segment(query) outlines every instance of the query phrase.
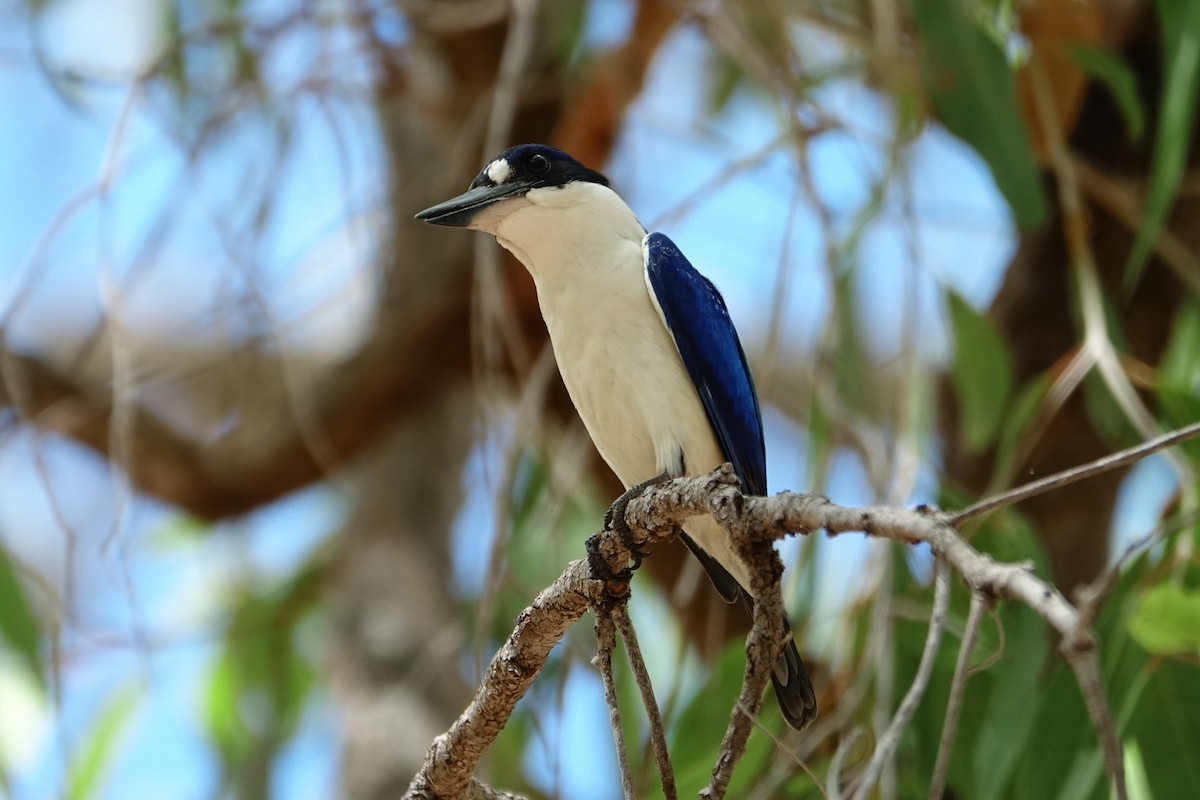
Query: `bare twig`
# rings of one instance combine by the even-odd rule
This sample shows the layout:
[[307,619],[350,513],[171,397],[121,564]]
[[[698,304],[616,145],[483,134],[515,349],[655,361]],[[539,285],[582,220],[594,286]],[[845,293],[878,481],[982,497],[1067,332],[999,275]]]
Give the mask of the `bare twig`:
[[[707,476],[676,480],[653,488],[629,504],[625,515],[631,526],[643,529],[707,511],[728,527],[742,526],[754,536],[772,539],[823,528],[832,534],[855,531],[911,542],[924,542],[966,581],[971,590],[991,597],[1013,599],[1028,605],[1062,635],[1071,657],[1067,660],[1075,671],[1106,754],[1106,766],[1120,797],[1124,797],[1123,764],[1111,761],[1111,753],[1119,751],[1114,727],[1102,725],[1112,717],[1107,712],[1107,701],[1091,673],[1099,674],[1091,630],[1080,626],[1080,612],[1049,583],[1033,575],[1027,565],[997,563],[965,542],[949,524],[954,517],[924,510],[909,510],[881,507],[860,509],[837,507],[821,496],[785,493],[769,498],[744,497],[735,487],[736,477],[728,465]],[[670,497],[674,514],[647,514],[654,503]]]
[[934,577],[935,591],[930,622],[923,654],[915,677],[886,731],[877,743],[875,751],[852,797],[856,800],[863,800],[870,795],[885,765],[890,762],[902,735],[917,709],[928,685],[944,628],[949,605],[950,589],[949,568],[945,561],[939,558],[936,563]]
[[468,787],[480,759],[494,741],[518,702],[542,668],[551,650],[570,626],[580,619],[600,593],[585,561],[574,561],[555,583],[541,593],[522,613],[514,630],[490,663],[474,699],[448,732],[435,739],[420,770],[408,788],[404,798],[456,798]]
[[635,798],[635,792],[624,734],[615,684],[613,661],[616,639],[614,616],[617,608],[623,608],[623,604],[605,605],[596,610],[596,619],[597,655],[594,662],[600,669],[606,703],[608,707],[624,797],[628,800]]
[[1076,676],[1092,723],[1097,731],[1106,766],[1114,783],[1115,795],[1119,800],[1127,800],[1127,788],[1125,783],[1123,750],[1116,734],[1116,728],[1101,676],[1097,643],[1089,630],[1079,631],[1074,638],[1064,638],[1060,649]]
[[649,723],[651,746],[660,774],[664,797],[668,800],[675,800],[678,796],[674,773],[667,744],[664,724],[634,629],[628,614],[628,606],[622,603],[614,606],[612,614],[624,642],[627,655],[637,685],[640,691]]
[[1104,601],[1111,592],[1126,564],[1134,557],[1173,532],[1185,529],[1194,525],[1200,517],[1200,512],[1189,512],[1181,515],[1156,526],[1153,530],[1129,544],[1121,555],[1110,568],[1096,577],[1092,582],[1078,587],[1074,593],[1074,600],[1080,611],[1081,619],[1085,620],[1090,627],[1099,614]]
[[847,755],[862,736],[862,728],[855,728],[839,743],[829,767],[829,773],[827,781],[827,788],[829,800],[842,800],[841,781],[841,769]]
[[[486,397],[494,396],[497,381],[503,373],[503,357],[508,355],[520,374],[528,370],[531,359],[528,344],[520,327],[512,296],[505,284],[499,249],[491,237],[475,237],[472,336],[474,363],[477,385]],[[483,158],[494,158],[508,143],[520,96],[521,82],[534,47],[537,33],[538,0],[512,0],[511,15],[498,69],[498,77],[493,90],[483,146]]]
[[[721,798],[759,710],[762,694],[781,645],[780,563],[771,545],[776,539],[823,529],[832,534],[854,531],[911,543],[926,542],[937,556],[934,607],[926,648],[917,678],[880,743],[855,797],[868,793],[923,693],[945,620],[951,569],[962,577],[982,608],[986,599],[1012,599],[1031,607],[1062,636],[1062,653],[1075,674],[1106,759],[1105,763],[1118,798],[1126,797],[1120,747],[1100,675],[1098,649],[1087,616],[1024,564],[998,563],[969,545],[952,525],[977,513],[946,514],[926,509],[838,507],[822,496],[784,492],[771,497],[744,497],[732,466],[727,464],[709,474],[675,479],[651,486],[627,504],[624,517],[631,531],[628,543],[607,531],[599,534],[595,551],[616,574],[631,558],[627,546],[648,547],[673,537],[685,519],[708,513],[728,529],[751,570],[751,587],[756,599],[743,688],[706,795]],[[591,580],[588,564],[577,560],[523,612],[510,638],[493,659],[473,702],[450,730],[434,742],[406,798],[458,798],[471,789],[475,767],[565,631],[590,607],[603,609],[623,585]],[[1130,450],[1038,482],[1037,486],[1058,486],[1120,465],[1200,433],[1200,426],[1190,426]],[[990,510],[1030,495],[1028,489],[990,499],[971,508]],[[973,609],[959,662],[967,662],[980,614]]]
[[742,558],[750,568],[751,580],[750,590],[754,598],[752,626],[746,644],[747,658],[742,688],[727,729],[709,785],[701,794],[711,800],[719,800],[725,796],[733,770],[745,753],[746,744],[760,710],[763,695],[775,664],[785,643],[782,637],[784,613],[781,593],[782,563],[769,540],[755,542],[737,518],[735,505],[725,510],[735,512],[718,518],[727,526]]
[[[894,595],[894,570],[890,542],[880,541],[873,549],[874,559],[878,572],[878,578],[872,600],[869,627],[871,662],[871,673],[874,679],[874,687],[871,712],[871,724],[874,737],[878,740],[887,728],[894,701],[895,687],[895,637],[892,622]],[[881,793],[886,799],[889,786],[886,774]]]
[[1066,470],[983,500],[949,516],[946,522],[956,527],[966,520],[983,515],[995,510],[1097,475],[1116,469],[1139,460],[1155,452],[1200,436],[1200,421],[1183,427],[1130,448],[1071,469]]
[[980,593],[972,593],[970,606],[951,685],[947,709],[929,793],[929,800],[941,800],[943,795],[967,678],[970,674],[970,661],[976,645],[987,603]]
[[777,797],[783,781],[794,774],[797,769],[807,775],[823,798],[827,798],[826,789],[820,778],[807,763],[798,756],[784,739],[768,727],[760,719],[755,721],[756,729],[773,743],[775,753],[774,766],[757,784],[749,800],[759,800]]

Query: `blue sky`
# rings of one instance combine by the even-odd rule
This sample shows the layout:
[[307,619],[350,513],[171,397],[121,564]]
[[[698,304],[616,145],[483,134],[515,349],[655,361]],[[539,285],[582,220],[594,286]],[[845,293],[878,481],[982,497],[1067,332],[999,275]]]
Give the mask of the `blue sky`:
[[[190,160],[149,96],[132,96],[125,76],[154,46],[159,17],[153,0],[58,2],[37,30],[51,60],[106,76],[64,98],[38,71],[19,4],[0,5],[0,150],[0,309],[31,285],[7,331],[14,346],[51,352],[87,333],[107,303],[118,302],[129,328],[200,342],[237,340],[246,329],[213,324],[252,281],[268,304],[280,347],[330,360],[353,349],[376,289],[369,261],[379,238],[372,212],[382,198],[370,109],[349,95],[324,106],[297,92],[297,76],[341,63],[346,81],[359,79],[341,38],[299,33],[279,46],[267,66],[295,134],[278,193],[271,186],[272,127],[259,121],[236,126],[203,160]],[[102,460],[72,444],[25,432],[0,441],[0,537],[53,587],[69,587],[79,598],[67,632],[61,709],[22,686],[17,665],[0,659],[0,706],[27,712],[0,720],[0,746],[17,800],[57,795],[67,754],[87,739],[98,712],[129,686],[140,694],[98,796],[205,797],[214,790],[215,760],[205,745],[198,692],[213,661],[222,618],[221,590],[248,576],[264,582],[285,575],[339,526],[345,505],[335,486],[317,486],[202,536],[189,535],[174,508],[131,496]],[[830,291],[820,224],[808,198],[795,199],[793,155],[784,147],[697,199],[698,190],[778,137],[780,121],[769,105],[740,95],[719,118],[708,119],[702,81],[704,42],[695,29],[683,28],[665,44],[606,171],[645,223],[666,230],[721,289],[750,349],[766,335],[765,316],[780,265],[790,269],[783,340],[797,351],[811,348],[827,315]],[[949,285],[980,306],[989,302],[1014,243],[1009,217],[984,168],[965,146],[932,127],[904,153],[911,197],[889,196],[881,220],[864,237],[856,263],[868,338],[879,360],[894,358],[907,313],[923,318],[921,345],[932,361],[949,352],[938,291]],[[851,224],[882,168],[891,109],[871,92],[847,79],[821,89],[820,103],[848,124],[812,145],[812,181],[839,234]],[[329,708],[320,697],[276,773],[279,797],[328,797],[336,786],[335,726]],[[560,763],[571,764],[571,744],[609,736],[594,673],[576,668],[569,679],[567,709],[545,726]],[[455,536],[456,569],[463,587],[480,571],[478,534],[495,530],[481,448],[464,478],[474,487]],[[804,431],[767,409],[772,489],[808,489]],[[1149,527],[1170,475],[1153,459],[1137,469],[1123,496],[1117,529],[1126,537]],[[860,538],[842,537],[821,547],[822,571],[829,586],[850,586],[868,546]],[[848,454],[837,459],[826,492],[844,504],[873,501],[860,461]],[[616,41],[629,22],[628,2],[593,3],[588,41]],[[606,797],[612,788],[568,769],[561,776],[566,797]],[[255,238],[250,203],[267,195],[277,200],[262,236]],[[905,503],[931,499],[933,479],[924,473]],[[828,639],[844,593],[825,596]],[[166,232],[153,250],[144,249],[161,218]],[[652,596],[634,614],[654,618]],[[814,40],[814,59],[829,50]],[[101,195],[88,194],[108,174]]]

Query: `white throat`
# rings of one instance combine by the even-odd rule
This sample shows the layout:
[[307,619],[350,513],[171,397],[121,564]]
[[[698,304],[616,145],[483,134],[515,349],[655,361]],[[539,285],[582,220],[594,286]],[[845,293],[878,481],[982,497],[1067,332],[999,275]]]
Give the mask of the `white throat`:
[[512,252],[530,272],[541,292],[562,281],[587,283],[590,274],[635,268],[640,275],[642,268],[641,243],[646,231],[626,203],[610,188],[595,183],[580,182],[561,187],[533,189],[520,199],[502,204],[485,228],[495,234],[501,245]]

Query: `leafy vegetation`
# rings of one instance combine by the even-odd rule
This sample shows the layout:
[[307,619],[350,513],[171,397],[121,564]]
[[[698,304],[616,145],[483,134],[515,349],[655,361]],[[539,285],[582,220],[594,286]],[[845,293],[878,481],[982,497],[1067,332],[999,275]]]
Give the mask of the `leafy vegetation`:
[[[415,228],[411,213],[478,169],[477,146],[503,68],[517,71],[509,139],[552,139],[598,167],[615,147],[613,178],[700,242],[753,256],[723,275],[722,288],[751,283],[760,317],[739,319],[764,400],[774,469],[838,500],[900,504],[935,500],[949,509],[1200,419],[1200,331],[1196,122],[1200,80],[1200,4],[1189,0],[1147,2],[1109,42],[1100,4],[989,2],[699,4],[687,20],[653,2],[541,4],[522,64],[503,61],[522,31],[503,3],[468,20],[445,3],[279,11],[233,0],[162,3],[154,57],[128,83],[131,109],[114,120],[108,171],[48,228],[48,242],[94,201],[100,228],[127,214],[152,220],[66,260],[100,264],[61,283],[104,286],[95,329],[60,352],[57,315],[30,347],[4,341],[6,418],[40,454],[28,467],[52,497],[64,569],[7,524],[0,545],[0,698],[14,672],[51,708],[62,773],[49,780],[74,800],[103,796],[156,702],[159,680],[189,680],[195,719],[179,719],[214,765],[211,794],[245,799],[278,796],[291,749],[315,728],[349,796],[396,796],[433,736],[466,704],[480,669],[534,595],[581,554],[616,487],[577,427],[544,349],[531,287]],[[1200,798],[1200,498],[1200,443],[1191,442],[1143,468],[970,522],[962,534],[997,561],[1024,562],[1070,597],[1084,581],[1107,592],[1093,627],[1133,798]],[[791,735],[768,703],[729,796],[819,798],[832,777],[851,787],[918,666],[932,609],[927,551],[812,534],[800,546],[785,598],[818,679],[822,718],[808,734]],[[1108,798],[1111,793],[1090,715],[1048,625],[1029,607],[997,602],[979,632],[948,775],[949,798]],[[634,613],[655,677],[682,796],[705,786],[746,663],[737,623],[706,618],[705,583],[679,564],[635,580]],[[568,731],[564,709],[585,691],[595,643],[582,625],[555,654],[487,757],[481,781],[528,795],[616,792],[608,720]],[[934,772],[970,597],[957,582],[931,682],[878,792],[883,798],[924,796]],[[190,580],[160,594],[189,613],[144,608],[138,581],[156,582],[153,537],[120,538],[129,518],[170,506],[174,565],[212,558],[200,600]],[[257,562],[229,540],[289,539],[306,514],[279,512],[293,492],[316,483],[337,492],[307,553],[276,569],[234,568]],[[158,129],[184,187],[125,207],[126,143]],[[992,276],[980,268],[987,225],[955,192],[971,168],[988,177],[1004,204],[995,223],[1014,250]],[[638,798],[660,793],[631,671],[618,657],[618,690]],[[203,677],[161,676],[157,624],[168,619],[204,641]],[[80,701],[79,671],[111,647],[133,655],[95,696]],[[0,794],[31,797],[30,759],[13,756],[0,720]],[[88,95],[89,82],[35,46],[37,70],[66,100]],[[315,266],[370,251],[370,268],[343,280],[369,299],[352,305]],[[15,281],[5,331],[39,309],[33,278]],[[136,298],[172,320],[147,336],[119,299]],[[111,509],[77,486],[101,453]],[[198,326],[171,305],[211,290],[217,304]],[[336,165],[338,191],[303,170],[320,152]],[[253,537],[230,520],[260,509],[280,513]],[[139,293],[148,274],[186,288],[147,302]],[[116,586],[132,612],[114,624],[100,586]],[[938,250],[941,227],[975,230],[964,248]],[[192,291],[196,262],[223,276],[219,287]],[[194,250],[170,250],[205,221],[209,240]],[[332,308],[351,322],[330,332],[310,325]],[[666,168],[687,163],[709,172],[670,183]],[[31,275],[52,262],[53,246],[35,244]],[[28,3],[37,31],[58,3]],[[76,441],[70,466],[40,453]],[[331,222],[312,211],[333,192],[339,212]],[[778,262],[773,289],[752,270]],[[736,224],[714,234],[711,207]],[[967,151],[970,167],[940,163]]]

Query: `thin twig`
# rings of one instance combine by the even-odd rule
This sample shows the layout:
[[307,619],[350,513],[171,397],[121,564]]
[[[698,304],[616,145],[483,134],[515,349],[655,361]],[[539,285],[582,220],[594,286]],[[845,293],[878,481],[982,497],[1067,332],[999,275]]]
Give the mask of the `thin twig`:
[[784,779],[793,775],[797,769],[807,775],[823,798],[828,798],[823,782],[810,766],[798,756],[782,738],[758,719],[754,722],[757,730],[772,742],[775,756],[773,768],[758,781],[751,799],[766,798],[774,798],[778,796],[778,790]]
[[594,661],[601,673],[605,699],[609,709],[610,723],[614,738],[623,792],[626,800],[635,800],[635,791],[624,735],[614,677],[613,657],[616,641],[614,621],[617,606],[606,606],[596,610],[596,621],[597,655]]
[[625,650],[645,707],[649,723],[651,747],[660,774],[664,797],[668,800],[674,800],[678,797],[674,773],[667,744],[664,724],[634,629],[628,614],[628,608],[625,603],[615,605],[612,614],[618,629],[625,643]]
[[871,665],[875,688],[871,711],[871,723],[874,736],[878,739],[887,728],[894,700],[895,686],[895,634],[892,623],[894,592],[894,578],[891,542],[882,541],[876,543],[873,549],[879,575],[872,601],[870,617]]
[[1064,639],[1061,649],[1068,663],[1076,674],[1087,709],[1103,750],[1105,763],[1113,782],[1117,800],[1127,800],[1128,796],[1125,779],[1123,750],[1116,734],[1116,729],[1102,680],[1098,654],[1099,650],[1091,633],[1074,641]]
[[1184,514],[1157,526],[1145,535],[1130,543],[1122,554],[1109,569],[1099,575],[1090,583],[1078,587],[1073,595],[1082,620],[1089,627],[1093,624],[1103,606],[1103,602],[1111,592],[1126,564],[1132,558],[1171,533],[1195,525],[1200,513],[1194,512]]
[[982,594],[972,592],[970,606],[951,685],[947,709],[929,793],[929,800],[940,800],[943,796],[967,679],[970,674],[970,663],[978,638],[987,604]]
[[461,800],[525,800],[524,796],[514,794],[493,788],[484,784],[476,779],[472,779]]
[[[1145,218],[1143,204],[1138,192],[1133,187],[1114,178],[1093,166],[1078,154],[1071,154],[1071,163],[1081,189],[1088,197],[1115,217],[1134,235],[1138,232]],[[1159,233],[1152,244],[1155,253],[1193,294],[1200,294],[1200,261],[1185,242],[1171,230],[1165,227]]]
[[[479,367],[486,369],[490,377],[497,378],[503,371],[502,357],[507,354],[520,374],[528,370],[531,360],[528,344],[519,325],[511,294],[504,285],[499,247],[488,237],[476,237],[475,244],[473,315],[473,345],[480,360]],[[538,0],[512,0],[509,24],[501,56],[484,138],[484,158],[493,158],[508,141],[518,106],[521,84],[537,38]]]
[[915,677],[893,718],[891,724],[877,743],[875,751],[853,795],[854,800],[864,800],[871,793],[886,763],[891,760],[902,735],[918,707],[928,685],[945,625],[949,604],[950,590],[949,566],[943,558],[937,558],[934,576],[934,598],[929,628],[922,657]]
[[586,562],[576,561],[571,563],[555,583],[544,591],[523,611],[507,641],[494,656],[470,705],[448,731],[434,740],[421,767],[405,794],[406,799],[456,797],[469,786],[479,761],[510,717],[512,712],[544,665],[551,650],[562,638],[568,628],[579,620],[600,594]]
[[957,528],[963,522],[1001,508],[1062,487],[1124,466],[1139,460],[1155,452],[1200,436],[1200,421],[1154,438],[1122,451],[1023,485],[1003,493],[985,499],[949,516],[946,522]]
[[1004,628],[996,608],[992,607],[989,614],[995,627],[997,638],[997,644],[995,650],[974,667],[968,671],[968,678],[987,670],[1000,661],[1005,651],[1006,643]]
[[701,794],[709,800],[719,800],[725,796],[733,770],[744,755],[748,739],[760,710],[764,691],[784,645],[782,636],[784,613],[780,586],[783,570],[782,563],[771,542],[755,541],[749,536],[753,531],[738,520],[737,504],[735,500],[733,507],[727,507],[713,514],[728,528],[740,555],[750,569],[753,603],[752,626],[746,641],[747,658],[741,691],[729,723],[708,787]]
[[830,763],[827,785],[828,796],[829,800],[842,800],[841,781],[841,774],[842,766],[847,754],[854,746],[862,736],[862,728],[854,728],[838,745],[833,758]]

